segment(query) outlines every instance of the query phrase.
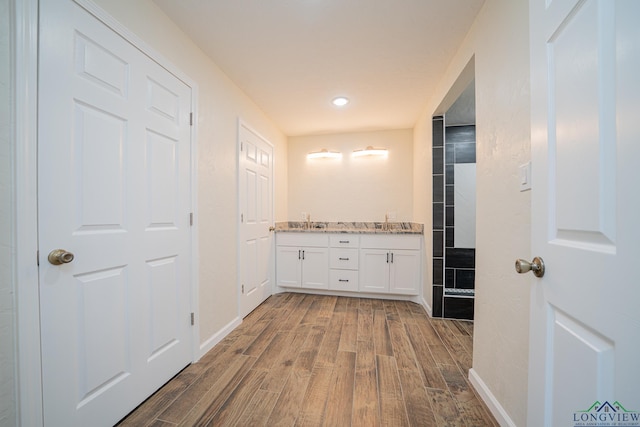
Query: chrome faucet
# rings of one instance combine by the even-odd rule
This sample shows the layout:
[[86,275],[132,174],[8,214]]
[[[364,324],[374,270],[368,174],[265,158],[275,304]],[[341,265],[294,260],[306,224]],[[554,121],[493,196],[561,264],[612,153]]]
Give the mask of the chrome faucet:
[[388,231],[389,229],[389,216],[387,212],[385,215],[385,221],[383,225],[383,229],[384,231]]
[[311,229],[311,219],[310,214],[307,214],[306,219],[306,229]]

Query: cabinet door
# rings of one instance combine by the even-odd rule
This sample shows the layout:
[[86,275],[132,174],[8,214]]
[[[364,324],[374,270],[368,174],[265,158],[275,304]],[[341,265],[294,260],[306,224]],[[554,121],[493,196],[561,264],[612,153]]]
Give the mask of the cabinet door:
[[359,287],[360,291],[383,293],[388,293],[389,289],[389,272],[388,251],[383,249],[362,249],[360,252],[360,282]]
[[328,248],[306,247],[302,249],[304,252],[302,263],[302,288],[325,289],[329,289],[329,276],[328,271],[329,267],[328,254]]
[[277,285],[284,287],[301,287],[301,261],[299,258],[299,248],[290,246],[277,246],[276,253],[276,259]]
[[389,292],[393,294],[403,294],[416,295],[418,294],[420,274],[420,262],[419,251],[411,250],[392,250],[391,253],[392,254],[390,266]]

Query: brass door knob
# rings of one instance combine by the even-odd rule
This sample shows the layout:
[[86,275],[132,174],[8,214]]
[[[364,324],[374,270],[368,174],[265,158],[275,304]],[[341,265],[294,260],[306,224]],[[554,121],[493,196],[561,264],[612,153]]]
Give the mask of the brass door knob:
[[531,262],[521,259],[516,260],[515,264],[515,268],[518,273],[523,274],[527,272],[532,271],[536,277],[543,277],[545,272],[545,266],[543,260],[539,257],[535,257]]
[[270,233],[271,232],[275,230],[275,227],[274,226],[270,226],[269,229]]
[[69,263],[74,260],[74,254],[67,251],[63,249],[55,249],[49,253],[48,257],[48,261],[53,265],[59,265]]

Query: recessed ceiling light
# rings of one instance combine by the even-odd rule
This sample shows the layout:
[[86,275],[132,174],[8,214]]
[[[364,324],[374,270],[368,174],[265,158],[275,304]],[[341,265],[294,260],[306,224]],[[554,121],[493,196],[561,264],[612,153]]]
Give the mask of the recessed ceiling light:
[[335,106],[343,106],[349,103],[349,99],[345,97],[337,97],[333,99],[332,102]]

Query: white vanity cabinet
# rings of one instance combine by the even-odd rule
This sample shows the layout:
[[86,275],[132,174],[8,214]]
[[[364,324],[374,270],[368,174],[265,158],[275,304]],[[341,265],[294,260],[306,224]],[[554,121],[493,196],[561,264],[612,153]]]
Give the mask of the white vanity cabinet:
[[281,232],[276,235],[276,281],[278,286],[286,288],[319,289],[340,292],[418,296],[421,282],[421,248],[422,236],[417,234],[377,234],[292,232]]
[[360,242],[360,265],[359,290],[363,292],[371,292],[410,295],[418,295],[420,283],[421,249],[421,241],[420,236],[412,235],[362,235]]
[[277,285],[284,287],[290,287],[314,289],[329,289],[329,260],[328,237],[324,235],[307,233],[280,233],[276,239],[276,267]]

